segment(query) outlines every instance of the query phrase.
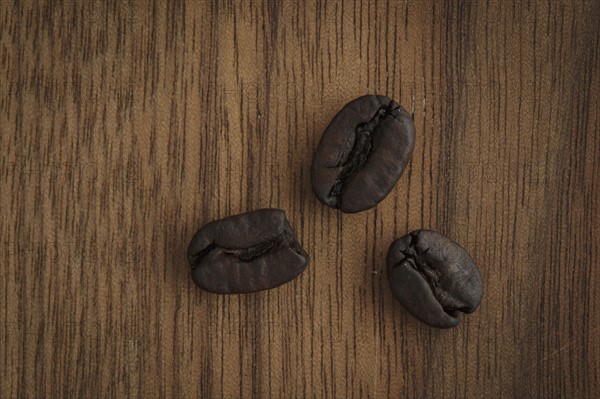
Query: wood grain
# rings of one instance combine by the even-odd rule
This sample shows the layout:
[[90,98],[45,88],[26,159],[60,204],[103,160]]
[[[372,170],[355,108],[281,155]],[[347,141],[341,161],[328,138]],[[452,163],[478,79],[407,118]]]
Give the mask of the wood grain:
[[[374,397],[600,397],[600,67],[600,2],[594,0],[466,1],[376,0],[285,1],[91,1],[0,0],[0,238],[1,242],[0,389],[2,398],[192,397],[325,398]],[[346,216],[320,204],[311,191],[309,173],[312,154],[329,120],[348,100],[366,93],[383,93],[402,103],[414,116],[418,137],[412,161],[394,191],[375,210]],[[283,208],[312,260],[307,270],[293,282],[265,293],[221,297],[200,291],[192,284],[184,250],[196,229],[210,220],[261,207]],[[463,244],[481,267],[486,289],[480,309],[451,330],[433,330],[411,318],[391,296],[385,271],[385,252],[394,239],[416,228],[435,228]]]

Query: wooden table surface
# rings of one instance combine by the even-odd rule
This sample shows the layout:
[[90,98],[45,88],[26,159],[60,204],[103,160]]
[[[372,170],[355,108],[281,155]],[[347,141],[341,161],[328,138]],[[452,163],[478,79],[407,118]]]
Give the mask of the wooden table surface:
[[[0,398],[192,397],[325,398],[374,397],[539,397],[598,398],[600,391],[600,2],[596,0],[505,0],[426,1],[422,0],[234,1],[0,0],[0,237],[1,243]],[[350,216],[323,206],[312,193],[309,174],[312,154],[325,127],[345,102],[367,93],[382,93],[394,98],[413,114],[418,134],[412,160],[392,193],[374,209]],[[311,260],[303,275],[279,288],[257,294],[221,296],[203,292],[193,285],[185,253],[193,233],[209,220],[264,207],[283,208]],[[480,267],[486,288],[480,309],[449,331],[429,328],[408,315],[390,293],[384,259],[391,241],[417,228],[437,229],[464,245]]]

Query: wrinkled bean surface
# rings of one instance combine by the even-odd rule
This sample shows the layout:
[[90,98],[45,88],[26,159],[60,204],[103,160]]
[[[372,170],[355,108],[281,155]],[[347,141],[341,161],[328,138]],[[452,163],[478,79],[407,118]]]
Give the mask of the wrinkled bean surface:
[[202,289],[217,293],[248,293],[273,288],[285,283],[302,273],[308,263],[308,256],[296,239],[283,210],[275,209],[261,209],[211,222],[202,227],[194,236],[188,248],[188,259],[191,265],[193,281]]
[[407,311],[416,318],[431,326],[443,328],[453,327],[458,324],[458,312],[473,313],[479,305],[483,294],[483,283],[479,270],[464,248],[440,233],[424,230],[417,230],[393,242],[390,247],[387,256],[388,279],[393,293]]
[[415,130],[413,121],[406,111],[394,101],[384,96],[368,95],[356,99],[345,106],[333,119],[323,134],[313,157],[311,174],[313,190],[320,201],[333,208],[337,208],[347,213],[353,213],[372,208],[385,198],[395,185],[408,162],[413,151],[415,139]]

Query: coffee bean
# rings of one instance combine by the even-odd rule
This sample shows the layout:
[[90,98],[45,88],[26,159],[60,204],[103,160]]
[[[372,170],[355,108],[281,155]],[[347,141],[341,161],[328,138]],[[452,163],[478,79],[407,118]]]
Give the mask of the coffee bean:
[[386,197],[397,182],[409,160],[414,147],[415,137],[414,123],[406,111],[394,101],[384,96],[368,95],[351,101],[335,116],[323,134],[314,155],[312,165],[312,184],[314,192],[320,201],[333,208],[337,208],[347,213],[353,213],[372,208]]
[[308,255],[298,243],[283,211],[276,209],[261,209],[211,222],[202,227],[194,236],[188,248],[188,259],[192,267],[192,276],[195,283],[202,289],[217,293],[248,293],[273,288],[290,281],[303,272],[308,263]]
[[483,283],[479,270],[464,248],[440,233],[424,230],[417,230],[393,242],[388,250],[387,259],[388,278],[393,294],[407,310],[414,317],[431,326],[442,328],[455,327],[458,323],[457,312],[473,313],[479,305],[483,294]]

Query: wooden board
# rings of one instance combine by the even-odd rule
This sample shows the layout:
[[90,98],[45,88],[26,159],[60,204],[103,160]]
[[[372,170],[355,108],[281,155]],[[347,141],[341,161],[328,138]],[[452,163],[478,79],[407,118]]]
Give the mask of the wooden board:
[[[0,380],[1,398],[192,397],[302,398],[307,397],[600,397],[600,2],[594,0],[468,1],[376,0],[285,1],[92,1],[0,0],[0,237],[1,241]],[[376,209],[347,216],[320,204],[312,192],[309,173],[312,154],[325,127],[344,103],[368,92],[391,96],[413,113],[418,135],[412,161],[392,193]],[[311,259],[308,269],[295,281],[266,293],[221,297],[198,290],[191,281],[185,251],[194,231],[210,220],[262,207],[282,207]],[[451,330],[433,330],[411,318],[392,297],[385,272],[385,255],[392,240],[416,228],[435,228],[463,244],[481,267],[486,289],[480,309]]]

